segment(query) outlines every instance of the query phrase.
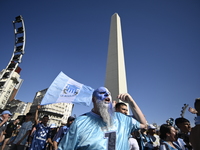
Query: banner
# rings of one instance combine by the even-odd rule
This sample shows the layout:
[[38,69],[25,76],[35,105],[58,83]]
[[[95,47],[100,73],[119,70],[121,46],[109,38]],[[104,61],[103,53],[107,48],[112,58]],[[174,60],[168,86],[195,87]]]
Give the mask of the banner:
[[56,103],[68,103],[81,104],[89,107],[92,101],[92,96],[94,89],[88,86],[82,84],[72,79],[66,75],[62,72],[60,72],[48,89],[40,105],[44,105]]

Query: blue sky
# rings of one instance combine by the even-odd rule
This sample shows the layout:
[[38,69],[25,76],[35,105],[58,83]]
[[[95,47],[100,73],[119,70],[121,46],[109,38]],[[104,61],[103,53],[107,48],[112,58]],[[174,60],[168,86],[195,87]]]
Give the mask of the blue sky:
[[[196,0],[191,1],[185,0],[146,0],[142,1],[130,0],[123,1],[117,0],[102,1],[98,0],[65,0],[55,1],[51,0],[35,1],[29,1],[25,0],[17,1],[12,0],[10,1],[0,1],[0,16],[1,20],[0,25],[0,68],[3,69],[7,66],[13,52],[14,42],[14,38],[12,22],[17,15],[22,15],[25,21],[26,33],[26,41],[25,54],[20,65],[22,69],[21,78],[25,80],[16,98],[26,102],[32,102],[37,91],[47,89],[61,70],[70,77],[79,82],[94,88],[104,85],[109,35],[111,17],[114,13],[118,13],[121,19],[124,50],[126,69],[128,91],[138,104],[144,113],[149,123],[155,122],[159,124],[165,123],[168,118],[173,118],[180,117],[181,108],[184,103],[188,104],[193,107],[194,99],[200,96],[200,68],[199,70],[200,63],[199,59],[200,53],[200,1]],[[78,115],[90,111],[92,107],[87,107],[76,105],[75,106],[72,114]],[[187,111],[185,115],[193,124],[195,116],[191,114]]]

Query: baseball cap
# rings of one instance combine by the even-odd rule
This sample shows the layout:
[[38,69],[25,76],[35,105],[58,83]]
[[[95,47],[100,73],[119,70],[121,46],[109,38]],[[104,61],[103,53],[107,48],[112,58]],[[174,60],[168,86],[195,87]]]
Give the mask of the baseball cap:
[[156,129],[156,127],[154,125],[150,124],[148,125],[148,129]]
[[12,113],[10,111],[6,110],[2,112],[1,115],[6,114],[10,114],[8,115],[12,116]]
[[50,126],[51,130],[53,128],[57,128],[56,124],[54,123],[53,122]]

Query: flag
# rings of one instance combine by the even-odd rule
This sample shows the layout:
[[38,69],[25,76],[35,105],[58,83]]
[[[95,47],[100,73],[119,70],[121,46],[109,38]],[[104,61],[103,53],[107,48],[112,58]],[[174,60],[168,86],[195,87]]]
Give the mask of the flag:
[[82,84],[72,79],[66,75],[62,72],[60,72],[48,89],[40,105],[44,105],[56,103],[68,103],[81,104],[86,106],[90,106],[92,99],[92,94],[94,90],[94,89],[88,86]]

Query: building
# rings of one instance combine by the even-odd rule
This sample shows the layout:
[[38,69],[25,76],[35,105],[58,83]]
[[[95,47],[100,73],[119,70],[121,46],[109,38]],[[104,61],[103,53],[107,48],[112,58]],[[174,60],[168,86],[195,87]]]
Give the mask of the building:
[[0,109],[4,109],[6,104],[10,101],[14,99],[23,81],[20,77],[20,76],[19,72],[14,71],[11,75],[10,77],[6,77],[6,70],[2,70],[1,73],[2,74],[3,74],[2,78],[0,80]]
[[[40,110],[39,108],[39,112],[38,117],[41,118],[45,115],[48,115],[50,119],[48,123],[49,125],[54,123],[55,124],[58,126],[60,126],[62,124],[66,124],[67,122],[68,117],[71,116],[72,111],[73,107],[73,104],[71,103],[54,103],[56,104],[42,105]],[[36,109],[38,105],[40,105],[41,102],[47,90],[48,89],[46,89],[36,92],[36,94],[33,101],[32,105],[30,109],[30,113],[36,114],[35,113]]]
[[29,102],[25,103],[27,104],[25,109],[23,115],[27,115],[25,114],[29,113],[31,105],[33,104]]
[[15,99],[13,100],[8,102],[6,106],[5,107],[6,110],[8,110],[13,114],[12,119],[13,120],[17,118],[19,116],[27,115],[25,114],[28,113],[30,109],[30,107],[32,103],[27,103],[19,100],[15,100]]

